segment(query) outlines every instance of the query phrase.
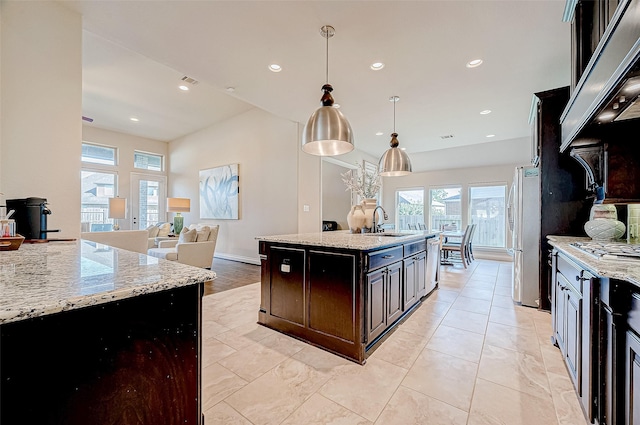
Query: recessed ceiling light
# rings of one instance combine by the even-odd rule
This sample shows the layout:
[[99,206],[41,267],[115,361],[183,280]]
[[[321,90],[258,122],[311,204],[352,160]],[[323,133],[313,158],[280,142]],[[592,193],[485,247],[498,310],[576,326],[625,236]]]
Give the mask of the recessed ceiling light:
[[476,59],[471,61],[466,64],[466,67],[470,68],[474,68],[479,66],[484,62],[480,59]]
[[370,65],[370,68],[375,71],[380,70],[384,68],[385,64],[381,62],[375,62]]
[[281,71],[282,69],[283,68],[279,65],[274,63],[275,64],[270,64],[268,67],[269,70],[276,73]]
[[138,122],[139,120],[138,118],[134,117],[130,117],[130,120],[134,122]]
[[486,109],[488,110],[484,110],[479,113],[482,115],[486,115],[491,113],[493,111]]
[[375,134],[376,136],[380,136],[384,134],[383,132],[376,132]]
[[230,86],[226,88],[226,91],[232,93],[235,91],[235,87],[232,87]]
[[189,89],[190,88],[184,85],[180,85],[178,88],[183,91],[188,91]]
[[490,134],[485,137],[490,138],[496,137],[495,136],[495,134]]

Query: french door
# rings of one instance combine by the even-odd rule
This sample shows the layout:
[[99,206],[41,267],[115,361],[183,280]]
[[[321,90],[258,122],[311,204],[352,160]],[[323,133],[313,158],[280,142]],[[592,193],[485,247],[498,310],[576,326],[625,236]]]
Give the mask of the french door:
[[166,221],[166,177],[154,175],[135,173],[131,173],[131,228],[135,230],[140,229],[145,229],[151,225]]

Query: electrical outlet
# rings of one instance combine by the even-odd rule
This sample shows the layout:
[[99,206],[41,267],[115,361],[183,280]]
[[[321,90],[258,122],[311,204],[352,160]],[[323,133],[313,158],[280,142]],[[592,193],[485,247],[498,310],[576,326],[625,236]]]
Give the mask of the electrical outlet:
[[303,211],[305,212],[309,212],[310,210],[310,206],[305,204],[303,207]]

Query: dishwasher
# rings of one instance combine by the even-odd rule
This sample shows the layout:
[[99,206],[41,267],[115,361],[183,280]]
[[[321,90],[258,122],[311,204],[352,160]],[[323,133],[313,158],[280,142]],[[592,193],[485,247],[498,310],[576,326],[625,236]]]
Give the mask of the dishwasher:
[[437,287],[439,276],[440,254],[440,237],[436,237],[428,239],[427,244],[426,274],[426,278],[427,294]]

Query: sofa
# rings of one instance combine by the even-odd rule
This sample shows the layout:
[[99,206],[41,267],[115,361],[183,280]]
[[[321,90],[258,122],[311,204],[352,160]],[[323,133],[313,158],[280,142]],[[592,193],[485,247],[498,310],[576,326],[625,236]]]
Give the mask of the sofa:
[[80,234],[82,239],[99,243],[110,246],[144,254],[147,254],[148,244],[148,230],[119,230],[117,231],[83,232]]
[[172,238],[168,240],[159,240],[157,248],[151,248],[147,250],[147,255],[171,261],[176,261],[180,263],[205,268],[211,268],[213,260],[217,238],[219,230],[219,225],[193,224],[184,228],[178,237]]
[[168,222],[161,222],[147,227],[148,237],[147,249],[157,247],[157,239],[170,239],[169,235],[172,231],[172,224]]

